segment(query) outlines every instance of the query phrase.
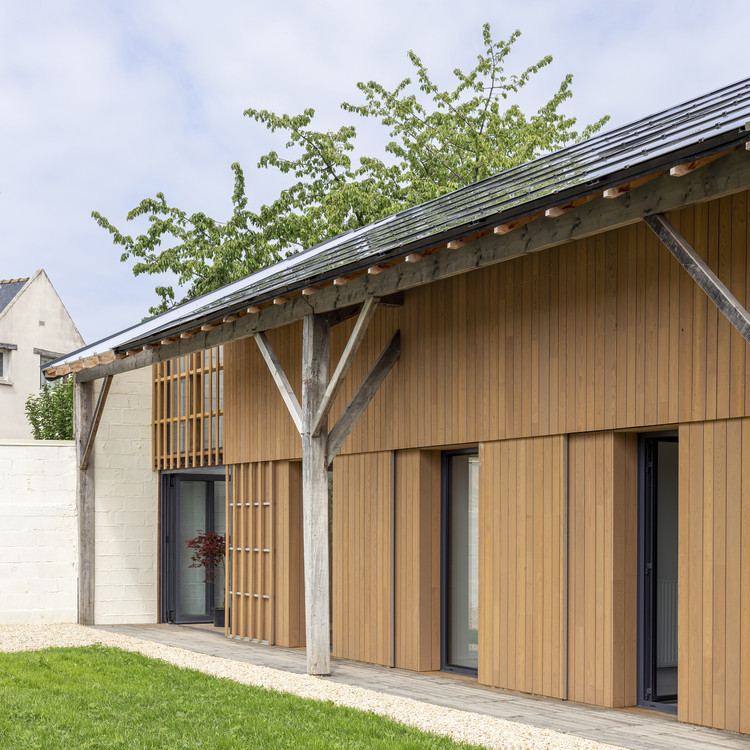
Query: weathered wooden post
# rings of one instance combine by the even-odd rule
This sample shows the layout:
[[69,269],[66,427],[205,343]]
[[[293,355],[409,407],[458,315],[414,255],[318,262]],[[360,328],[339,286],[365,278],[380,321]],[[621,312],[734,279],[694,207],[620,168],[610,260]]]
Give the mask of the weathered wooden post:
[[303,504],[305,597],[307,673],[318,675],[330,674],[329,548],[328,544],[329,524],[327,463],[328,430],[324,429],[317,435],[312,434],[316,418],[328,383],[330,326],[327,317],[316,315],[309,315],[304,318],[303,330],[302,383]]
[[85,383],[76,382],[74,388],[76,460],[78,535],[78,623],[84,625],[94,625],[94,464],[86,455],[90,428],[94,411],[94,382],[90,381]]

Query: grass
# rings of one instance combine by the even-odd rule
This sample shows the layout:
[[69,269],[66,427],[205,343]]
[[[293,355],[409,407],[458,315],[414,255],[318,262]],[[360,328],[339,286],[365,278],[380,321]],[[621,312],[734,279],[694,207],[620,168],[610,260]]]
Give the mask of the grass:
[[221,750],[232,748],[445,748],[472,747],[400,725],[377,715],[235,683],[117,649],[94,646],[82,648],[62,648],[0,655],[0,746],[6,749],[125,748],[136,750],[151,748],[201,748]]

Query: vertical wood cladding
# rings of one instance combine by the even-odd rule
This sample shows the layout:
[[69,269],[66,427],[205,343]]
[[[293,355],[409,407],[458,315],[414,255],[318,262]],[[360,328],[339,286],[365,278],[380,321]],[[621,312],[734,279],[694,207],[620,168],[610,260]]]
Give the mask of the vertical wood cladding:
[[568,699],[604,706],[630,706],[636,703],[637,588],[637,435],[605,432],[569,436],[568,445]]
[[440,670],[440,533],[441,511],[441,455],[439,451],[397,451],[395,462],[396,511],[395,598],[395,666],[416,671]]
[[[407,291],[403,308],[378,310],[331,413],[331,426],[394,331],[402,330],[402,355],[343,447],[343,453],[357,453],[690,422],[750,415],[750,389],[746,384],[750,366],[750,348],[644,224],[637,224]],[[300,439],[252,338],[226,346],[227,463],[300,457]],[[740,300],[747,304],[750,276],[747,254],[748,193],[739,194],[669,214],[669,218]],[[268,335],[299,396],[301,326],[295,323]],[[332,329],[332,363],[336,361],[355,322],[351,319]]]
[[479,682],[498,687],[556,697],[564,696],[564,563],[564,494],[563,437],[553,437],[485,443],[480,448],[480,501]]
[[390,664],[391,624],[391,452],[340,457],[334,464],[333,487],[332,604],[333,656],[380,664]]
[[750,729],[750,543],[750,418],[683,425],[679,432],[680,511],[679,546],[678,717],[684,721],[748,733]]
[[[333,656],[386,665],[391,663],[391,571],[391,452],[376,453],[342,456],[334,462],[333,497],[332,591],[333,611]],[[441,455],[439,451],[402,451],[395,455],[395,501],[394,648],[395,666],[420,671],[440,669],[440,485]]]

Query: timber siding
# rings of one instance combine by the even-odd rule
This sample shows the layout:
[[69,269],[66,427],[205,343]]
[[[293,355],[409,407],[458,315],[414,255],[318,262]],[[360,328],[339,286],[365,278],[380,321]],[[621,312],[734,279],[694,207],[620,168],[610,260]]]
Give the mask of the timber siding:
[[[409,290],[402,308],[379,308],[328,420],[331,426],[396,328],[402,330],[402,351],[400,359],[344,445],[341,453],[364,453],[617,429],[627,429],[750,416],[750,391],[745,374],[750,371],[750,348],[644,224],[640,223]],[[226,463],[300,458],[302,443],[253,340],[245,339],[226,346]],[[748,192],[671,213],[668,217],[744,305],[748,304]],[[301,378],[301,324],[271,330],[268,336],[299,398]],[[332,328],[331,360],[335,363],[353,326],[352,319]]]
[[[750,733],[750,670],[750,612],[750,470],[750,388],[750,348],[643,223],[638,223],[406,291],[401,308],[379,308],[328,419],[331,427],[394,332],[402,330],[402,355],[333,463],[332,642],[335,656],[382,664],[426,671],[440,669],[440,458],[443,447],[479,446],[480,496],[479,682],[494,686],[606,706],[631,706],[636,704],[638,432],[655,428],[679,429],[679,719]],[[254,472],[282,472],[275,491],[274,535],[283,534],[286,552],[277,547],[273,573],[234,572],[238,583],[250,575],[274,582],[275,642],[290,646],[304,643],[298,479],[290,471],[301,455],[301,440],[253,339],[244,339],[225,346],[225,462],[234,466],[235,490]],[[750,302],[750,267],[747,254],[749,195],[743,192],[668,214],[669,219],[745,306]],[[296,323],[268,331],[268,338],[300,399],[302,325]],[[336,362],[355,323],[353,318],[331,329],[331,363]],[[238,634],[267,638],[250,608],[237,619]],[[233,528],[243,547],[251,526],[238,515]]]

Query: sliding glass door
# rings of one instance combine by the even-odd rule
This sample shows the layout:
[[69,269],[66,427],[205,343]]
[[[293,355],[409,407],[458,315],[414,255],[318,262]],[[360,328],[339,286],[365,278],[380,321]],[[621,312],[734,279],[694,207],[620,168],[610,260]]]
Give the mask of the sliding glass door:
[[443,466],[443,535],[442,660],[443,670],[475,675],[478,667],[478,474],[479,459],[476,451],[445,454]]
[[677,591],[678,585],[678,439],[674,434],[644,435],[641,440],[642,503],[640,512],[641,536],[639,569],[640,611],[640,638],[641,666],[639,673],[640,691],[639,701],[641,705],[676,711],[678,675]]

